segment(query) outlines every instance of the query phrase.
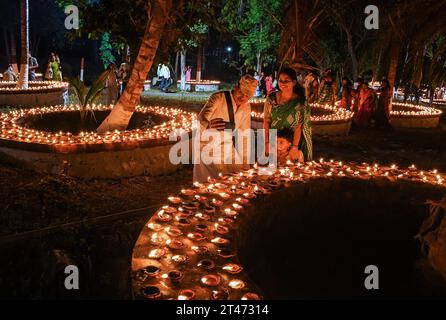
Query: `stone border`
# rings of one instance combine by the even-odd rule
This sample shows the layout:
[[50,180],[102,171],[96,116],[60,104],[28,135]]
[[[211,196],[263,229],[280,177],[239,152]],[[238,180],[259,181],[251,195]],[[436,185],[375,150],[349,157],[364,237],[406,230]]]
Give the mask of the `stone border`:
[[[380,180],[394,182],[424,183],[446,189],[446,177],[435,170],[427,172],[419,171],[413,166],[407,169],[400,169],[394,165],[390,167],[374,165],[336,162],[332,160],[328,162],[322,160],[296,165],[290,163],[285,167],[281,167],[274,173],[266,168],[257,168],[226,176],[201,184],[196,182],[191,189],[183,189],[179,195],[168,197],[167,202],[149,220],[144,227],[134,247],[132,259],[132,280],[134,296],[139,299],[173,299],[186,300],[229,299],[256,300],[262,298],[262,294],[256,285],[252,282],[240,263],[234,246],[237,242],[237,231],[243,221],[244,210],[256,197],[267,196],[274,190],[301,183],[309,183],[314,179],[333,179],[346,178],[366,180]],[[271,173],[268,175],[259,175],[263,171]]]

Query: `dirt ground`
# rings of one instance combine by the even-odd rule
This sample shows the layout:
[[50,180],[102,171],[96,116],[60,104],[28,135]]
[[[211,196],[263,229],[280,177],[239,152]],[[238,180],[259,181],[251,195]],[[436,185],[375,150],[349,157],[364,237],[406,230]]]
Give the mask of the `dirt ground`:
[[[192,182],[192,166],[167,176],[153,177],[145,176],[116,180],[86,180],[63,176],[54,176],[37,173],[0,153],[0,194],[2,198],[0,221],[0,298],[56,298],[95,299],[110,298],[123,299],[132,298],[129,275],[132,249],[143,225],[168,195],[178,191]],[[436,168],[446,173],[446,120],[444,115],[440,126],[435,129],[413,129],[401,130],[372,128],[364,131],[353,131],[348,137],[314,137],[314,148],[315,158],[336,159],[347,161],[394,163],[407,166],[413,163],[424,169]],[[80,270],[80,290],[68,291],[63,288],[65,276],[63,267],[67,264],[76,264]]]

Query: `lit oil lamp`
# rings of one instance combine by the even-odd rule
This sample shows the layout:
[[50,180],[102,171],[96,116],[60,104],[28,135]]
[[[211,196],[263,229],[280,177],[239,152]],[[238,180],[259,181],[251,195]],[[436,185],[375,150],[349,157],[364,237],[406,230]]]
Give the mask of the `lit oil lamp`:
[[176,250],[180,249],[184,247],[184,245],[181,241],[174,239],[170,239],[166,241],[166,245],[171,249]]
[[236,211],[229,208],[225,208],[224,211],[225,215],[231,217],[235,217],[239,214]]
[[229,298],[229,294],[227,290],[213,290],[211,294],[211,299],[214,300],[228,300]]
[[165,212],[169,214],[172,214],[176,212],[177,210],[176,208],[166,205],[167,206],[163,206],[162,208],[164,211]]
[[224,226],[217,223],[215,223],[214,226],[216,232],[220,234],[225,234],[229,232],[229,228]]
[[202,283],[208,286],[218,286],[220,282],[220,277],[217,275],[206,275],[202,277],[201,280]]
[[241,300],[259,300],[261,299],[259,295],[255,293],[247,293],[242,296]]
[[210,216],[206,214],[200,213],[200,212],[196,214],[195,213],[195,217],[201,220],[205,220],[206,221],[210,219]]
[[182,202],[182,199],[179,197],[170,196],[169,198],[168,196],[168,199],[171,203],[176,204],[178,204]]
[[183,232],[178,228],[170,226],[171,227],[166,227],[165,230],[168,235],[173,237],[177,237],[183,234]]
[[236,274],[240,273],[243,269],[240,265],[231,263],[225,265],[221,268],[225,271],[232,274]]
[[150,251],[148,257],[154,259],[160,259],[165,256],[166,252],[166,250],[162,249],[154,249]]
[[222,248],[217,251],[219,256],[226,259],[229,258],[231,258],[235,256],[235,253],[229,249],[227,248]]
[[171,215],[164,212],[164,210],[160,210],[157,214],[157,219],[162,222],[167,222],[171,220],[172,220],[172,216]]
[[196,232],[192,232],[194,233],[190,233],[186,236],[190,239],[194,241],[201,241],[206,238],[203,235],[203,234]]
[[189,289],[185,289],[180,291],[178,296],[178,300],[190,300],[194,298],[195,297],[195,293],[194,291]]
[[189,256],[185,255],[173,255],[171,259],[172,261],[176,263],[183,264],[187,263],[189,260]]
[[212,204],[218,207],[222,206],[223,204],[223,202],[214,198],[213,200],[212,198]]
[[151,265],[149,265],[143,269],[145,274],[147,274],[149,276],[153,277],[159,274],[160,270],[158,267]]
[[211,242],[217,245],[227,245],[231,242],[229,240],[224,238],[218,237],[211,239]]
[[207,225],[201,224],[197,224],[195,227],[196,230],[200,232],[204,232],[208,229]]
[[234,289],[241,289],[245,287],[245,283],[242,280],[236,279],[229,281],[229,286]]
[[152,230],[156,232],[157,232],[163,229],[163,226],[157,223],[156,223],[151,222],[147,224],[147,227]]
[[181,192],[182,194],[190,197],[195,195],[197,193],[193,190],[189,189],[182,189]]
[[196,254],[203,255],[209,252],[209,251],[208,247],[204,246],[192,246],[191,248]]

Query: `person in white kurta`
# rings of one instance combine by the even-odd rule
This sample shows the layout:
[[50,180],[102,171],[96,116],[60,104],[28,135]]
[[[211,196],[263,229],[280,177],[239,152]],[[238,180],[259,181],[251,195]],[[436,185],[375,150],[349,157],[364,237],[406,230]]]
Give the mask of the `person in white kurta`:
[[[239,138],[234,148],[232,136],[228,131],[223,131],[230,120],[228,108],[224,92],[218,92],[213,94],[203,108],[198,116],[199,126],[198,141],[194,156],[194,163],[193,182],[205,182],[210,178],[217,178],[220,173],[225,174],[235,172],[250,166],[250,138],[249,131],[243,131],[251,129],[251,109],[249,100],[254,94],[258,81],[248,74],[241,78],[239,82],[230,93],[234,112],[235,131],[237,131]],[[212,132],[220,137],[220,141],[213,143],[209,136]]]

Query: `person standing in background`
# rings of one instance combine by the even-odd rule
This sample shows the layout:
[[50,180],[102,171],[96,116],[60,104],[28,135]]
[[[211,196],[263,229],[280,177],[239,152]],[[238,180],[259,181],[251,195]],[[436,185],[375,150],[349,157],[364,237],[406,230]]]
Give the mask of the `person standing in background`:
[[30,52],[28,55],[29,74],[29,81],[36,81],[36,70],[39,66],[37,59],[34,56],[33,58]]

